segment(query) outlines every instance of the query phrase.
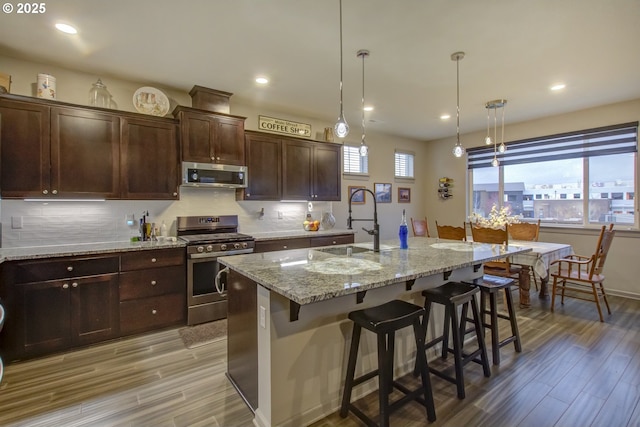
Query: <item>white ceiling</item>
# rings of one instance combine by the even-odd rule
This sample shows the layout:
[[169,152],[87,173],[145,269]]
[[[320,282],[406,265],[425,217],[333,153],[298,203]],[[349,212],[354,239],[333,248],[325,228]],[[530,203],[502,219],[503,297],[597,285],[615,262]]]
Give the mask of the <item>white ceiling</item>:
[[[506,123],[511,123],[640,97],[640,0],[343,0],[344,92],[345,115],[355,135],[361,132],[362,61],[355,54],[360,48],[372,51],[365,63],[365,97],[376,109],[367,115],[367,129],[426,140],[455,135],[456,63],[449,57],[458,50],[467,54],[460,64],[461,134],[486,128],[485,101],[507,98]],[[234,93],[233,101],[334,122],[339,112],[339,0],[329,0],[57,0],[46,2],[46,13],[37,15],[0,14],[0,53],[88,72],[106,78],[110,76],[189,91],[195,84]],[[76,36],[65,35],[52,28],[57,21],[72,23],[80,30]],[[272,79],[268,87],[258,87],[253,80],[259,73]],[[553,94],[548,87],[557,82],[566,82],[566,90]],[[447,123],[438,119],[443,112],[453,115]]]

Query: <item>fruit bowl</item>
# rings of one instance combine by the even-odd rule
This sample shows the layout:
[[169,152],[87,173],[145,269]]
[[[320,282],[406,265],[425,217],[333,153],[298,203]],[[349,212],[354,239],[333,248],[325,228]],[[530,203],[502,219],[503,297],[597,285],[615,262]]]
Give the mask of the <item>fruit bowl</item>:
[[303,223],[303,227],[305,231],[318,231],[320,226],[320,222],[318,221],[306,221]]

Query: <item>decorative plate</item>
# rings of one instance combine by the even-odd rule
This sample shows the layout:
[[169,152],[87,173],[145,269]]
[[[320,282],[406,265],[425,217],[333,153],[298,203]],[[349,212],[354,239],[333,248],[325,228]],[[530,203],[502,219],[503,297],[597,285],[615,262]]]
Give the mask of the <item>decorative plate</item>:
[[164,116],[168,113],[170,106],[169,100],[165,94],[156,88],[150,87],[141,87],[134,92],[133,101],[134,106],[138,112],[156,116]]

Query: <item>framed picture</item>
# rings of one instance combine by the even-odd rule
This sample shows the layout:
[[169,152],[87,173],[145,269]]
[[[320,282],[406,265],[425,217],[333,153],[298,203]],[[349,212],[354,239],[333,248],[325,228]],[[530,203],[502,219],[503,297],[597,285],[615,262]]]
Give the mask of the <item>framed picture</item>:
[[392,189],[392,183],[374,183],[376,202],[381,203],[391,203],[392,195],[391,193]]
[[411,189],[409,188],[400,188],[399,186],[398,191],[398,203],[410,203],[411,199]]
[[[352,200],[352,204],[365,204],[366,202],[366,192],[364,191],[360,191],[350,200]],[[361,188],[363,189],[366,187],[362,186],[348,186],[349,198],[356,190]]]

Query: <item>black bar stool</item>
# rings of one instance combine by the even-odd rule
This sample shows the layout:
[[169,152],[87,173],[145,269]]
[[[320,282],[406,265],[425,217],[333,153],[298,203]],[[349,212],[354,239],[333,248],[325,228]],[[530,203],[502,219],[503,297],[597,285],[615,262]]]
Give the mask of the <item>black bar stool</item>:
[[[436,417],[427,363],[424,351],[419,350],[424,347],[424,332],[420,318],[424,315],[425,311],[422,307],[400,300],[394,300],[378,306],[350,312],[348,316],[353,322],[353,329],[345,383],[343,394],[340,416],[345,418],[349,410],[369,426],[376,426],[375,422],[368,417],[350,401],[353,387],[358,385],[378,375],[379,391],[379,427],[388,427],[390,414],[408,401],[415,400],[425,406],[428,420],[435,421]],[[395,332],[409,326],[413,326],[417,352],[416,361],[423,385],[414,390],[410,390],[393,379],[394,346]],[[355,379],[355,371],[360,338],[362,327],[377,334],[378,368]],[[394,387],[406,395],[389,404],[389,395]]]
[[[478,286],[481,292],[481,297],[480,308],[483,327],[489,329],[491,333],[492,349],[492,357],[494,365],[500,365],[500,348],[513,342],[516,352],[522,352],[521,343],[511,291],[511,286],[515,283],[514,279],[485,274],[482,278],[475,279],[471,284]],[[509,320],[511,328],[511,335],[500,341],[498,320],[499,318]],[[508,314],[498,312],[497,305],[497,298],[500,291],[504,291],[506,306]],[[489,307],[486,306],[487,296],[489,300]],[[489,322],[485,321],[488,314]]]
[[[468,284],[456,282],[449,282],[441,286],[425,290],[421,293],[425,298],[424,332],[427,330],[432,303],[437,303],[443,305],[445,309],[445,315],[442,335],[426,343],[424,348],[426,350],[442,342],[442,350],[441,357],[445,360],[450,352],[454,354],[454,376],[447,374],[450,366],[440,369],[429,367],[429,371],[435,375],[456,385],[458,399],[464,399],[465,395],[463,368],[466,364],[472,361],[482,365],[485,377],[490,377],[491,373],[486,348],[479,311],[475,295],[480,292],[478,287]],[[477,349],[471,353],[467,354],[463,352],[463,341],[466,334],[465,327],[466,314],[469,305],[472,306],[474,329],[478,345]],[[453,348],[449,347],[449,330],[452,334]],[[458,312],[458,307],[462,307],[460,318]]]

